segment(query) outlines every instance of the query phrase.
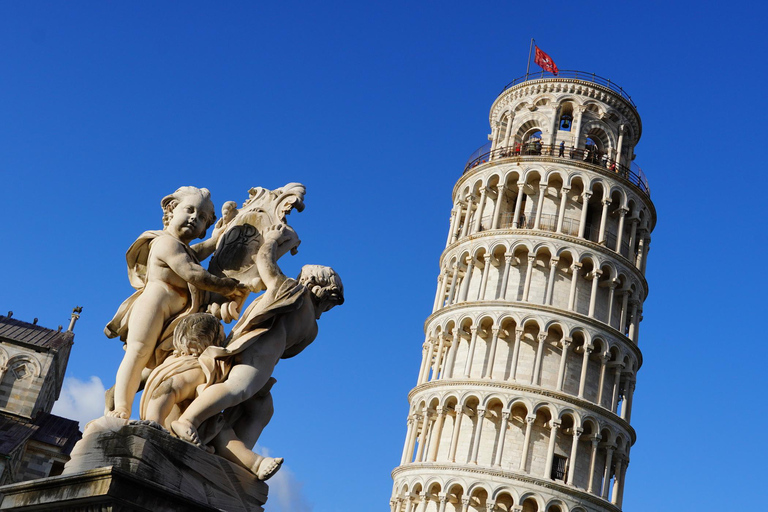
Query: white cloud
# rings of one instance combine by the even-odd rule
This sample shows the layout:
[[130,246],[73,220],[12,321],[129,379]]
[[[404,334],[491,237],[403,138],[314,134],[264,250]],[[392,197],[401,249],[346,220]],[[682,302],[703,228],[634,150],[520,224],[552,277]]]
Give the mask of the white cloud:
[[[298,480],[293,472],[284,464],[276,474],[268,481],[269,489],[268,499],[265,509],[271,512],[312,512],[312,507],[303,493],[303,483]],[[269,449],[257,445],[255,451],[264,456],[270,456]]]
[[82,430],[87,422],[103,415],[104,411],[104,398],[105,388],[99,377],[93,376],[87,382],[71,377],[65,378],[59,398],[53,408],[52,413],[60,416],[78,421]]

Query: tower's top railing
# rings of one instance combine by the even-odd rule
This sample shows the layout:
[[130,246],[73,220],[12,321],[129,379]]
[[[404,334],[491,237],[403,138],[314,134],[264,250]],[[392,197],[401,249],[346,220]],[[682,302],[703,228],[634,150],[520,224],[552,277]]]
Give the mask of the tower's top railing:
[[500,148],[490,152],[491,142],[487,143],[473,152],[466,164],[462,174],[465,174],[474,168],[487,162],[510,158],[536,158],[543,157],[580,162],[587,164],[594,168],[599,168],[601,172],[608,172],[617,174],[626,179],[638,187],[650,197],[650,188],[646,175],[638,165],[631,161],[628,165],[616,161],[594,146],[587,146],[580,148],[541,144],[539,139],[525,143],[518,143],[513,146]]
[[518,78],[509,83],[503,88],[502,93],[508,89],[523,82],[541,79],[555,78],[558,79],[574,79],[597,84],[606,87],[615,92],[625,99],[636,109],[637,107],[629,94],[620,86],[610,80],[592,73],[582,71],[570,70],[560,70],[557,75],[542,70],[538,72],[528,74]]

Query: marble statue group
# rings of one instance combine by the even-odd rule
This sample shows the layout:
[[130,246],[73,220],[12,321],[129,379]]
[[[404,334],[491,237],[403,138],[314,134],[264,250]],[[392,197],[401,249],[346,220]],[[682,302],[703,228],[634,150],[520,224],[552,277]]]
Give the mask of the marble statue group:
[[[276,380],[271,375],[279,360],[297,355],[316,338],[320,315],[343,302],[343,286],[337,273],[329,267],[305,264],[296,280],[285,276],[278,265],[279,258],[288,252],[296,254],[300,240],[285,218],[293,209],[303,211],[305,186],[293,183],[275,190],[254,187],[240,209],[234,201],[225,202],[218,222],[208,189],[185,186],[161,200],[164,229],[144,232],[130,247],[126,256],[130,283],[136,290],[120,307],[105,329],[106,336],[123,340],[125,353],[117,372],[115,386],[107,393],[106,416],[129,419],[135,396],[141,389],[139,420],[162,427],[175,436],[225,458],[251,471],[260,481],[270,478],[279,468],[283,459],[261,456],[251,451],[273,413],[271,389]],[[221,324],[237,321],[227,337]],[[202,239],[213,225],[212,237],[192,245],[193,240]],[[250,293],[261,294],[245,307]],[[210,257],[207,269],[200,263]]]

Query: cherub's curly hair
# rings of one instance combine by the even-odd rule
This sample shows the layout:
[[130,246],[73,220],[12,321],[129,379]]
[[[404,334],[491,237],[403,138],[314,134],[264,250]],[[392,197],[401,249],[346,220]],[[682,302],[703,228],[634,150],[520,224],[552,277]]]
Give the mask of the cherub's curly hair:
[[340,305],[344,303],[343,286],[339,274],[330,267],[319,265],[304,265],[298,277],[299,283],[305,286],[320,300],[324,300],[328,299],[336,305]]
[[163,210],[163,226],[167,227],[171,219],[173,209],[182,201],[184,197],[192,195],[202,197],[203,201],[204,213],[206,217],[206,231],[216,220],[215,209],[210,197],[210,193],[208,189],[204,188],[199,188],[192,186],[186,186],[178,188],[174,193],[163,198],[161,202],[161,206]]
[[219,321],[212,315],[207,313],[196,313],[183,318],[178,324],[174,330],[173,338],[174,356],[182,356],[187,355],[198,356],[209,346],[220,346],[224,339],[224,333],[223,328]]

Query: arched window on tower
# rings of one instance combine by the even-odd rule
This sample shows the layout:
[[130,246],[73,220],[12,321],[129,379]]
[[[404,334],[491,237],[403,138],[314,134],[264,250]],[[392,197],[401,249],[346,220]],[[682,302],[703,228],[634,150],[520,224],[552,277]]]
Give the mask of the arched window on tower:
[[560,114],[559,126],[559,130],[564,131],[571,131],[573,120],[573,108],[572,104],[568,103],[564,103],[561,107]]

